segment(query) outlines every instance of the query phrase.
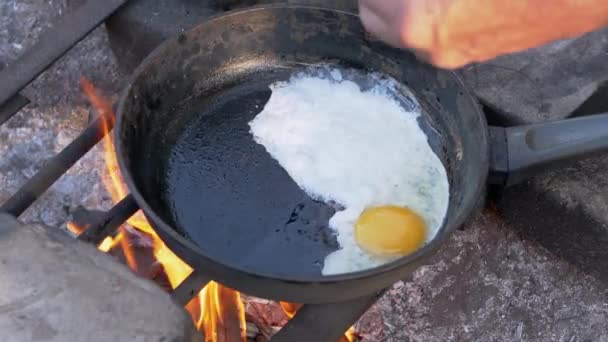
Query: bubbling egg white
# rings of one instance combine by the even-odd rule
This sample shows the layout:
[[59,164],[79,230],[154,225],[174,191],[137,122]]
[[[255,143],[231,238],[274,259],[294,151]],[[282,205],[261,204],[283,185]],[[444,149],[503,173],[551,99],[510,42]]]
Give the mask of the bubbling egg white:
[[[322,271],[323,275],[341,274],[369,269],[395,260],[400,256],[373,256],[360,248],[355,239],[354,226],[361,213],[367,208],[386,205],[408,207],[423,217],[427,226],[426,242],[430,241],[441,227],[448,208],[449,186],[445,168],[430,146],[427,137],[417,122],[421,110],[411,95],[404,95],[403,87],[393,79],[374,74],[365,75],[374,85],[365,90],[339,70],[327,67],[323,71],[313,70],[296,74],[288,81],[271,84],[272,94],[264,109],[249,123],[251,134],[286,171],[295,182],[314,199],[341,204],[344,210],[338,212],[330,219],[329,226],[336,231],[340,249],[327,256]],[[406,109],[403,105],[404,96],[413,104]]]

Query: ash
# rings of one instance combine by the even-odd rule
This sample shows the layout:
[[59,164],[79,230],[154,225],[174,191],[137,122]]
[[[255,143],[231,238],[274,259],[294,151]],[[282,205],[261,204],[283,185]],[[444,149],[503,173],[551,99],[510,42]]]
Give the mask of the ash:
[[[567,253],[560,251],[562,244],[551,244],[521,228],[521,222],[507,217],[493,209],[486,209],[461,230],[457,231],[427,265],[394,286],[356,325],[363,341],[462,341],[469,340],[492,341],[595,341],[608,339],[608,298],[605,266],[593,266],[602,262],[596,255],[605,256],[602,250],[596,250],[594,262],[588,265]],[[80,89],[78,78],[83,74],[111,98],[115,98],[125,81],[110,50],[105,30],[101,26],[23,92],[34,102],[0,128],[0,200],[4,202],[53,155],[69,143],[86,126],[90,109]],[[108,209],[112,203],[99,178],[104,170],[102,147],[98,145],[64,175],[40,200],[21,217],[24,222],[41,223],[62,229],[78,206],[94,209]],[[18,57],[55,18],[78,5],[82,1],[3,0],[0,4],[0,67]],[[555,187],[555,183],[537,181],[521,187],[518,191],[525,193],[538,189]],[[593,215],[598,226],[605,227],[608,220],[606,211],[595,205]],[[573,199],[560,192],[559,198],[567,198],[563,211],[572,210]],[[533,211],[527,215],[542,216],[543,212]],[[520,209],[509,215],[522,214]],[[535,220],[529,220],[528,226],[532,227]],[[505,208],[513,207],[507,200]]]

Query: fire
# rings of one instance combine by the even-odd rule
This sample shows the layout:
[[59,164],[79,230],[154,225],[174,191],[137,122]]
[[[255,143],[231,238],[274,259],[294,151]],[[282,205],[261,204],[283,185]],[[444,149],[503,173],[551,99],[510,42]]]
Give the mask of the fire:
[[[244,341],[246,332],[245,311],[239,293],[212,281],[186,306],[198,328],[205,331],[205,342]],[[192,268],[178,257],[165,245],[145,218],[143,212],[139,211],[126,222],[131,226],[146,234],[152,239],[154,255],[157,262],[161,264],[171,286],[174,290],[192,272]],[[105,162],[107,173],[102,179],[104,184],[111,196],[114,203],[119,202],[128,194],[128,190],[122,179],[116,155],[112,136],[108,133],[103,140]],[[93,85],[85,78],[81,78],[82,87],[91,104],[95,108],[102,119],[104,132],[109,132],[109,124],[114,118],[111,103],[99,95]],[[121,228],[115,237],[107,236],[97,248],[102,251],[107,252],[120,245],[128,266],[136,272],[138,268],[137,261],[134,256],[129,237],[125,232],[125,227]],[[69,222],[68,229],[77,234],[82,232],[83,228]],[[239,324],[231,328],[230,324]]]
[[68,222],[67,225],[66,224],[68,230],[77,236],[78,235],[79,235],[83,232],[86,227],[82,227],[73,222]]
[[344,337],[348,342],[352,342],[356,341],[356,333],[354,327],[351,327],[345,332]]
[[115,246],[117,245],[117,239],[115,239],[110,236],[108,236],[99,244],[98,248],[99,250],[107,253],[108,252]]
[[302,304],[283,302],[278,302],[285,313],[290,319],[294,317],[297,312],[302,306]]
[[203,328],[208,333],[206,337],[207,341],[220,342],[226,342],[242,340],[246,339],[245,330],[230,325],[241,322],[245,322],[245,309],[239,293],[231,289],[225,287],[215,282],[211,282],[203,289],[201,298],[202,308],[202,314],[198,324],[199,329]]

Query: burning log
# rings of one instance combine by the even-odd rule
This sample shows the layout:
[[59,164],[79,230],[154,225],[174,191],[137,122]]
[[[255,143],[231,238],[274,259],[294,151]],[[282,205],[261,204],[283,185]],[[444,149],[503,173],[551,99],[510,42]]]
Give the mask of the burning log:
[[243,304],[240,299],[240,294],[235,291],[215,282],[210,282],[203,291],[202,306],[202,317],[198,327],[205,331],[206,341],[219,342],[229,342],[243,340],[247,337],[243,328],[246,327]]
[[82,206],[78,206],[71,215],[73,220],[67,224],[69,230],[76,235],[80,235],[84,231],[87,226],[101,218],[105,213],[102,211],[94,210],[90,210]]
[[257,326],[253,323],[247,322],[246,325],[246,338],[249,340],[253,340],[255,341],[257,337],[260,333],[260,331]]

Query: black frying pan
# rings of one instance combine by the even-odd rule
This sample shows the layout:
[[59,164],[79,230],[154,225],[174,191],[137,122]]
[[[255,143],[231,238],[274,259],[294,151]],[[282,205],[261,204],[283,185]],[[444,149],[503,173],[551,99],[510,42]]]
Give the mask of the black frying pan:
[[[461,225],[481,201],[490,168],[493,182],[508,183],[519,180],[536,169],[556,160],[608,148],[608,116],[602,115],[565,122],[509,129],[488,127],[474,98],[453,73],[436,69],[416,60],[412,54],[388,47],[367,35],[355,15],[324,9],[290,6],[272,6],[229,13],[215,18],[165,43],[150,55],[137,70],[120,101],[116,127],[117,152],[123,176],[134,197],[160,236],[173,251],[192,266],[224,284],[250,294],[273,299],[312,303],[346,300],[387,287],[421,265],[453,229]],[[340,68],[359,71],[356,81],[365,86],[367,71],[376,71],[393,77],[410,89],[425,110],[419,124],[427,133],[431,144],[448,171],[450,186],[450,205],[444,224],[434,240],[415,253],[382,267],[344,275],[324,277],[320,273],[324,256],[337,248],[336,240],[328,226],[328,220],[334,212],[334,208],[310,199],[251,136],[247,123],[259,113],[270,96],[269,84],[288,79],[293,73],[317,64],[329,64]]]

